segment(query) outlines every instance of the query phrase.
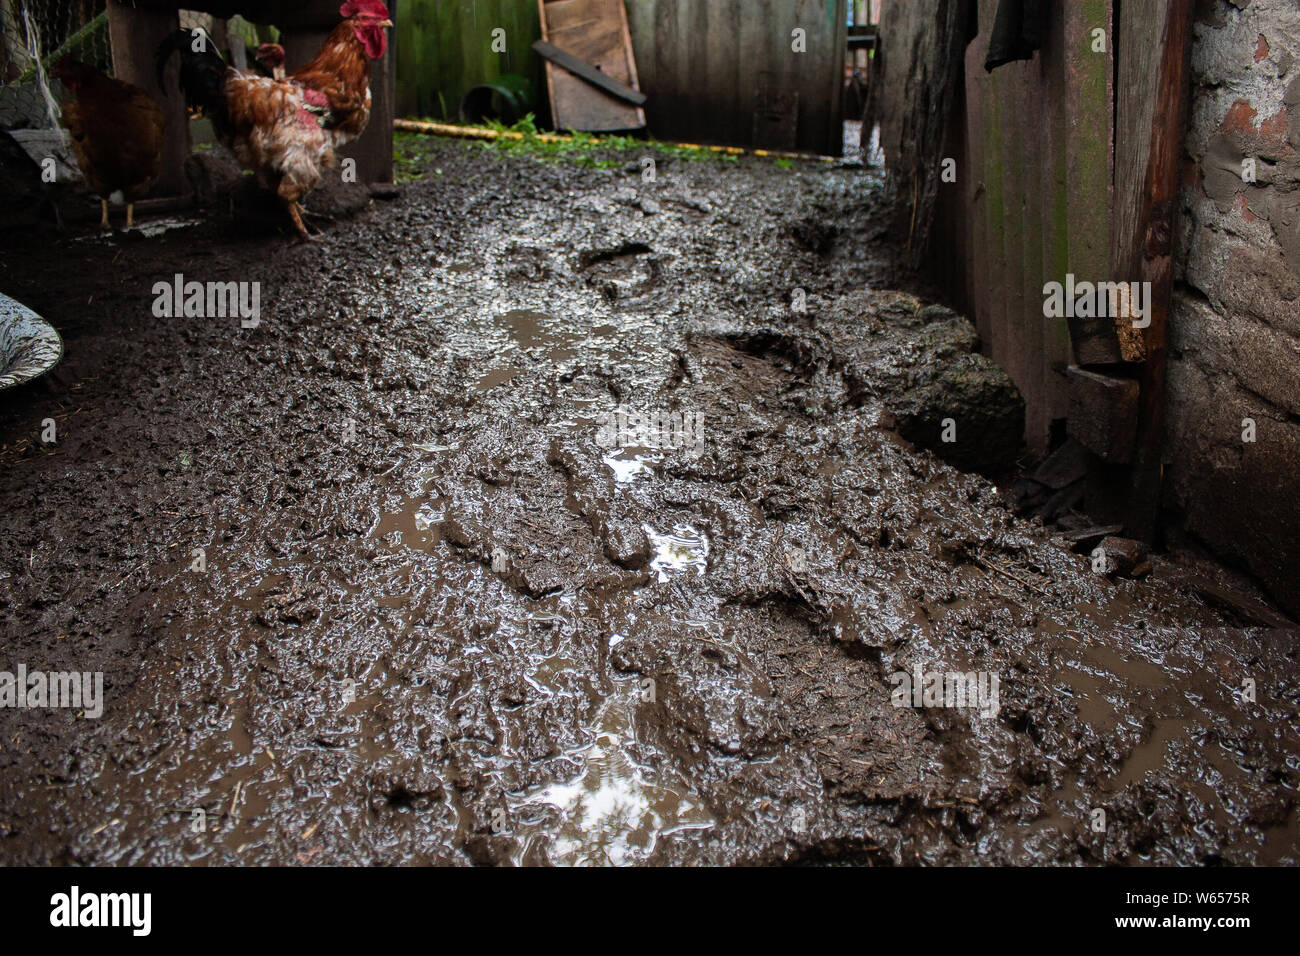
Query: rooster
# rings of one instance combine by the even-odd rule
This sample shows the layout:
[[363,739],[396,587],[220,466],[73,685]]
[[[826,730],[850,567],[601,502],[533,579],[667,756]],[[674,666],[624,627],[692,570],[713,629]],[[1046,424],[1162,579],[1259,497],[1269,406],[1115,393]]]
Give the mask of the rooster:
[[108,77],[95,68],[65,57],[50,72],[65,85],[71,96],[62,106],[62,121],[70,136],[72,150],[82,175],[101,201],[101,228],[109,229],[109,198],[120,191],[126,206],[126,229],[132,229],[134,202],[147,194],[161,172],[161,160],[166,119],[164,111],[148,94],[134,85]]
[[172,34],[158,48],[156,62],[161,86],[163,71],[173,52],[181,54],[179,83],[189,105],[209,116],[219,140],[233,152],[238,161],[279,197],[303,241],[311,238],[303,221],[301,198],[319,185],[326,169],[336,165],[335,149],[362,133],[370,113],[369,60],[381,59],[387,48],[385,28],[393,25],[381,0],[347,0],[339,10],[344,20],[332,32],[313,61],[283,79],[229,68],[205,34],[182,30]]

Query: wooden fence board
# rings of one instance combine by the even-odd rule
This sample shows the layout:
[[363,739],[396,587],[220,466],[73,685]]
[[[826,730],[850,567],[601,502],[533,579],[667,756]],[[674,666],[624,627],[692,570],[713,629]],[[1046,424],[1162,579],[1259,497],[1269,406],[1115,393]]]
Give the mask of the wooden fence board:
[[[543,98],[542,61],[529,47],[541,36],[536,0],[401,0],[401,12],[393,32],[398,64],[396,91],[398,114],[436,117],[449,120],[457,120],[460,100],[470,88],[508,73],[523,75],[533,82],[539,100]],[[504,30],[505,52],[493,51],[493,30]]]
[[[797,92],[800,111],[793,144],[801,151],[838,154],[842,149],[841,100],[842,71],[847,31],[847,0],[625,0],[642,89],[650,97],[646,105],[648,127],[659,138],[753,146],[755,97],[774,91]],[[806,30],[807,53],[793,53],[791,31],[797,27]]]
[[1011,350],[1012,361],[1009,371],[1036,417],[1042,411],[1038,388],[1041,377],[1032,370],[1039,366],[1042,357],[1033,347],[1033,340],[1025,310],[1025,192],[1028,180],[1023,171],[1029,168],[1025,126],[1029,120],[1025,102],[1023,76],[1027,64],[1014,63],[999,71],[1000,82],[1001,112],[1005,125],[1003,136],[1004,204],[1003,210],[1005,255],[1007,335],[1010,340],[1021,343],[1021,347]]
[[[1064,63],[1065,54],[1065,25],[1061,17],[1049,21],[1040,55],[1043,100],[1051,107],[1043,112],[1042,134],[1046,151],[1041,166],[1044,205],[1043,282],[1062,281],[1069,269],[1069,166],[1067,153],[1068,135],[1068,120],[1064,110],[1056,105],[1065,101],[1065,71],[1052,65]],[[1069,325],[1064,318],[1044,318],[1043,360],[1046,370],[1048,411],[1045,417],[1050,421],[1067,418],[1069,403],[1066,381],[1057,370],[1065,368],[1072,360]]]
[[[942,260],[962,249],[969,260],[962,296],[993,357],[1004,366],[1026,398],[1026,439],[1032,450],[1043,452],[1060,431],[1054,424],[1069,415],[1069,393],[1064,371],[1072,361],[1071,324],[1043,316],[1043,285],[1074,272],[1080,280],[1101,281],[1109,279],[1109,222],[1111,159],[1110,54],[1091,52],[1089,29],[1108,22],[1110,0],[1078,0],[1049,16],[1041,50],[1031,61],[1006,64],[990,74],[982,67],[997,8],[996,0],[980,0],[978,38],[966,49],[963,115],[953,119],[965,127],[968,184],[963,194],[969,213],[962,238],[944,237],[931,259]],[[1118,345],[1108,321],[1102,322],[1110,351],[1096,347],[1097,329],[1083,326],[1084,354],[1096,361],[1118,356]]]
[[[986,147],[983,136],[985,113],[984,97],[977,92],[983,71],[981,45],[974,43],[967,48],[965,74],[967,92],[965,125],[967,136],[966,148],[968,159],[968,221],[970,229],[968,283],[963,296],[971,320],[975,322],[983,341],[991,345],[992,337],[991,317],[982,291],[990,280],[990,266],[988,252],[990,239],[987,177],[985,159]],[[943,248],[936,254],[946,259],[950,244],[940,235],[936,244]]]
[[1032,402],[1026,402],[1026,435],[1051,435],[1050,403],[1047,394],[1051,384],[1050,356],[1045,351],[1045,319],[1042,313],[1044,207],[1040,177],[1034,174],[1043,168],[1045,161],[1041,118],[1049,107],[1044,93],[1042,59],[1024,64],[1016,78],[1017,95],[1024,108],[1020,129],[1020,147],[1024,157],[1026,175],[1020,177],[1022,226],[1020,289],[1021,295],[1018,305],[1026,357],[1024,372]]
[[[1110,238],[1109,221],[1113,123],[1112,79],[1114,46],[1110,18],[1110,0],[1079,0],[1061,7],[1064,18],[1068,172],[1069,271],[1081,282],[1108,281],[1110,274]],[[1074,357],[1080,365],[1102,364],[1119,361],[1120,353],[1112,321],[1097,317],[1082,317],[1069,320]],[[1095,29],[1105,30],[1105,52],[1097,52],[1092,49]]]

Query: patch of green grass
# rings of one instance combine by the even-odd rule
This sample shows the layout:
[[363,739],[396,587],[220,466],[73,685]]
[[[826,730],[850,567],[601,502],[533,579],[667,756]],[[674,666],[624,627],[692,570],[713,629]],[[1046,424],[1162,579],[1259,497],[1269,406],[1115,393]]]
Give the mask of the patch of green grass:
[[429,173],[429,161],[437,144],[432,137],[417,133],[399,131],[394,133],[393,147],[394,151],[394,181],[399,184],[420,179]]
[[486,148],[503,153],[528,156],[542,161],[555,162],[570,162],[590,168],[617,168],[627,163],[626,153],[652,150],[661,154],[693,161],[710,160],[736,162],[739,156],[695,147],[664,143],[653,139],[624,135],[598,135],[582,132],[568,133],[557,139],[546,139],[536,125],[535,117],[531,113],[510,127],[498,122],[489,122],[485,127],[501,133],[520,134],[522,138],[505,136],[484,143]]
[[[492,140],[466,140],[468,146],[502,154],[525,156],[544,162],[566,162],[589,168],[620,168],[628,162],[628,153],[646,154],[647,150],[688,161],[738,162],[739,155],[632,136],[605,135],[577,132],[550,139],[537,128],[533,114],[529,114],[509,127],[495,120],[477,128],[518,135],[501,136]],[[427,176],[429,160],[435,150],[436,137],[412,132],[399,131],[394,133],[394,179],[398,184]],[[787,160],[778,160],[779,165],[789,169],[794,165]]]
[[485,147],[496,152],[527,156],[543,161],[555,162],[566,161],[590,168],[612,168],[620,166],[622,162],[600,153],[619,148],[617,142],[627,141],[627,148],[635,148],[631,137],[609,137],[610,142],[600,142],[590,133],[575,133],[561,140],[541,139],[534,116],[530,113],[510,127],[496,121],[490,121],[486,127],[501,133],[522,133],[522,138],[503,136],[485,143]]

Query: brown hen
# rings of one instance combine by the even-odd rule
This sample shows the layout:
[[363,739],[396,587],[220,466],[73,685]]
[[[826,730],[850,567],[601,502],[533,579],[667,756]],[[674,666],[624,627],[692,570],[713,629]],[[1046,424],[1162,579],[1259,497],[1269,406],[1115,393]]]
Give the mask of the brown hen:
[[62,121],[70,136],[70,145],[82,175],[101,201],[101,228],[109,228],[108,199],[119,191],[126,205],[126,229],[132,228],[134,202],[146,195],[160,174],[166,117],[161,107],[146,93],[134,85],[111,78],[89,65],[65,57],[50,71],[72,94],[62,105]]

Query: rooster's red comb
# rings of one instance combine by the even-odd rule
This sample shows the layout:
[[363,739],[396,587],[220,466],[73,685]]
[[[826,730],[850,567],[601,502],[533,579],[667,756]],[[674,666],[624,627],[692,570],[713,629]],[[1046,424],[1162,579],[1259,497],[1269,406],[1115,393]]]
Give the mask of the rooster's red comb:
[[345,20],[358,16],[367,16],[382,20],[389,19],[389,12],[385,4],[379,0],[348,0],[340,7],[340,14]]

